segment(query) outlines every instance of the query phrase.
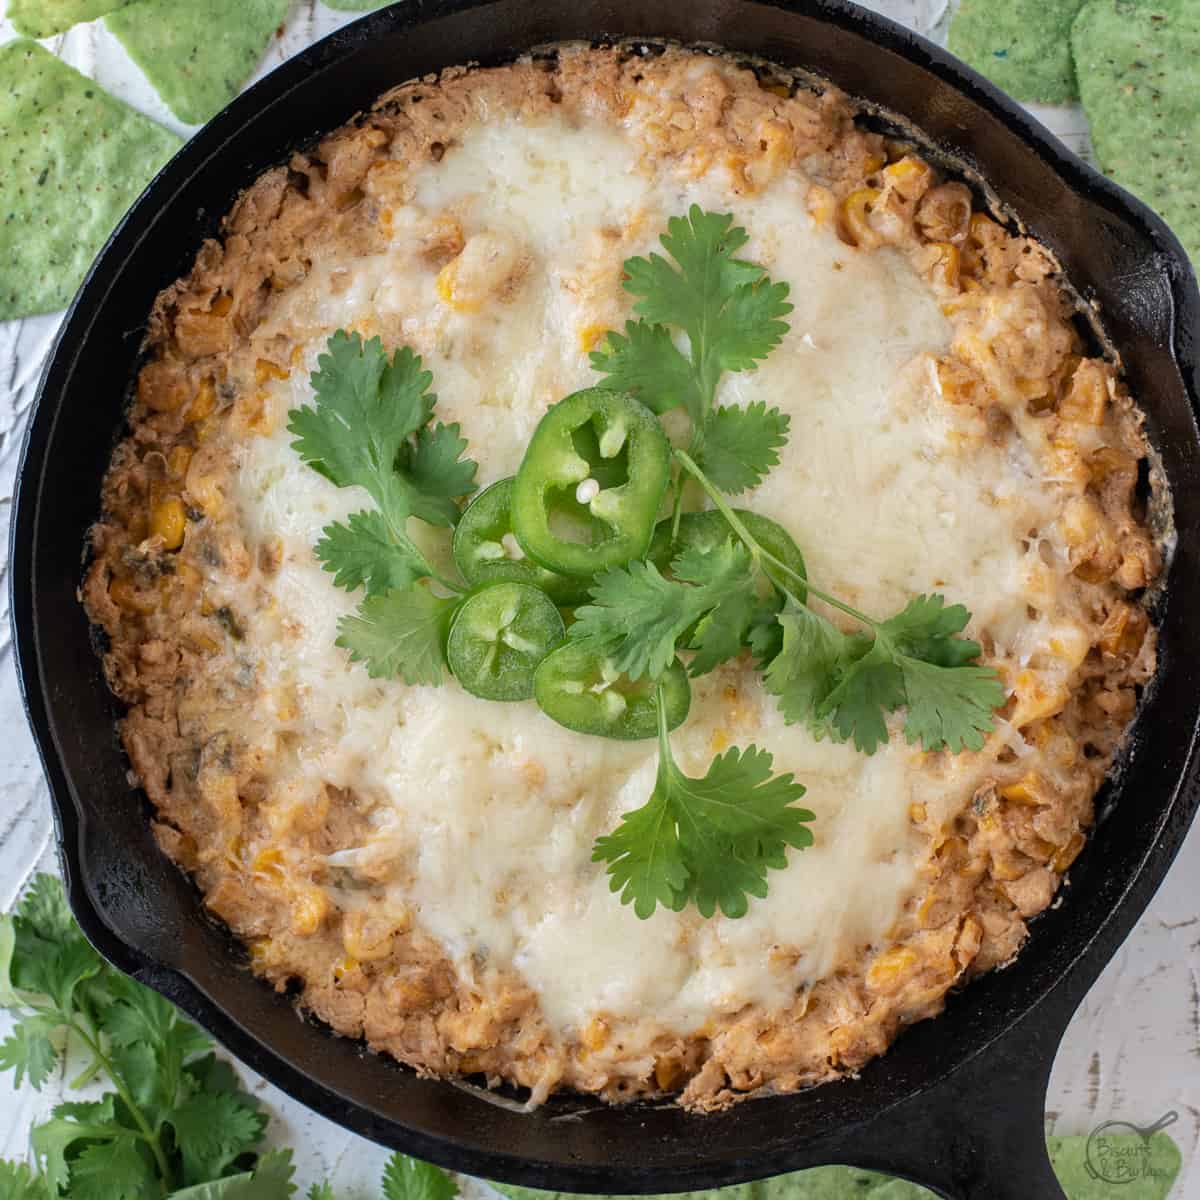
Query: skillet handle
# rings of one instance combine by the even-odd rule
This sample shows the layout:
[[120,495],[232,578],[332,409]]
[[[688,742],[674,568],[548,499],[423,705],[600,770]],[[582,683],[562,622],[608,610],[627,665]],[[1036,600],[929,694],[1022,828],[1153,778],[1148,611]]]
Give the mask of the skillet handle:
[[939,1084],[885,1112],[864,1142],[880,1151],[853,1150],[843,1161],[904,1176],[931,1189],[947,1200],[1067,1200],[1049,1161],[1045,1138],[1045,1096],[1055,1054],[1071,1009],[1059,1023],[1044,1012],[1015,1026]]

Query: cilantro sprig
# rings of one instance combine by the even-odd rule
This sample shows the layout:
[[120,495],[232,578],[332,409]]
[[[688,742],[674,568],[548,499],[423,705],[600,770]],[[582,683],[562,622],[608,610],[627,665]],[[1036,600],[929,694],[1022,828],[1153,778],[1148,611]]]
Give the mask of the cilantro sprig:
[[476,462],[463,456],[467,446],[457,424],[432,423],[437,399],[431,391],[432,375],[408,346],[397,349],[389,360],[378,337],[365,341],[341,329],[332,335],[311,379],[315,403],[290,410],[288,430],[297,438],[291,445],[304,462],[338,487],[361,486],[377,505],[326,526],[314,552],[337,586],[352,591],[362,587],[367,595],[356,614],[340,619],[337,644],[366,665],[372,677],[397,676],[412,684],[441,682],[444,664],[444,630],[455,602],[433,594],[420,580],[432,580],[456,596],[463,588],[438,573],[406,531],[412,516],[434,526],[453,527],[460,513],[456,501],[476,491]]
[[[778,619],[783,632],[781,649],[764,665],[768,690],[778,696],[786,720],[807,723],[814,731],[853,741],[857,749],[870,755],[888,738],[886,715],[906,707],[905,736],[910,745],[919,741],[926,751],[980,749],[993,726],[993,711],[1004,703],[1004,690],[996,670],[974,663],[982,652],[978,642],[958,636],[971,618],[964,605],[947,605],[941,594],[915,596],[898,615],[878,621],[796,574],[755,539],[696,463],[684,451],[675,451],[682,466],[700,484],[755,560],[786,600]],[[846,634],[799,598],[798,594],[824,601],[866,627],[865,633]]]
[[[256,1098],[243,1091],[232,1068],[212,1052],[212,1041],[163,997],[108,966],[90,946],[73,920],[57,878],[37,876],[13,915],[0,915],[0,1006],[17,1016],[13,1031],[0,1046],[0,1070],[12,1070],[17,1087],[25,1078],[39,1091],[55,1070],[82,1053],[86,1068],[70,1085],[73,1089],[98,1078],[112,1087],[95,1100],[62,1102],[30,1132],[33,1165],[0,1160],[0,1199],[13,1200],[288,1200],[296,1195],[291,1149],[260,1151],[269,1116]],[[434,1165],[394,1153],[386,1165],[381,1184],[383,1200],[454,1200],[458,1189],[453,1179]],[[310,1187],[306,1200],[338,1200],[327,1182]]]
[[[741,626],[744,620],[735,614],[757,607],[749,552],[730,538],[713,552],[686,551],[671,564],[672,578],[666,578],[649,561],[635,561],[597,576],[591,589],[593,602],[576,610],[576,620],[567,633],[574,640],[587,640],[608,654],[615,668],[635,680],[645,675],[658,679],[674,661],[678,644],[689,627],[706,618],[690,645],[703,654],[703,669],[692,672],[699,675],[740,650],[723,644],[731,626]],[[716,612],[724,611],[726,619],[719,622],[711,619]]]
[[[691,453],[721,489],[733,494],[757,485],[778,461],[778,450],[786,440],[790,417],[762,404],[713,407],[722,374],[754,370],[789,331],[785,318],[792,310],[787,283],[771,282],[762,266],[734,257],[750,241],[745,229],[734,225],[732,215],[707,212],[693,204],[686,217],[672,217],[660,241],[670,260],[656,253],[624,262],[624,289],[638,298],[633,308],[640,320],[627,322],[624,334],[608,332],[605,345],[589,355],[592,366],[606,377],[599,386],[632,394],[658,414],[682,405],[692,421]],[[687,353],[677,346],[670,329],[686,334]]]
[[62,1061],[67,1042],[84,1050],[85,1066],[75,1085],[100,1076],[114,1089],[95,1101],[62,1103],[32,1132],[32,1145],[45,1181],[41,1195],[140,1200],[241,1173],[260,1143],[266,1122],[258,1101],[241,1090],[232,1071],[212,1054],[212,1041],[162,997],[109,967],[87,942],[72,919],[58,880],[40,875],[13,916],[0,916],[0,1005],[18,1015],[17,1023],[0,1048],[0,1069],[12,1069],[18,1085],[24,1077],[39,1090]]
[[625,814],[614,832],[596,839],[592,861],[606,862],[612,890],[643,919],[650,917],[658,905],[678,912],[692,902],[703,917],[712,917],[718,908],[727,918],[741,918],[748,910],[748,896],[762,897],[767,894],[767,870],[787,867],[787,847],[803,849],[814,842],[806,823],[816,819],[812,812],[793,805],[807,790],[788,773],[772,777],[773,755],[752,745],[744,750],[733,747],[715,758],[703,778],[688,777],[678,766],[672,753],[665,714],[666,708],[660,684],[658,698],[659,763],[655,786],[646,805]]

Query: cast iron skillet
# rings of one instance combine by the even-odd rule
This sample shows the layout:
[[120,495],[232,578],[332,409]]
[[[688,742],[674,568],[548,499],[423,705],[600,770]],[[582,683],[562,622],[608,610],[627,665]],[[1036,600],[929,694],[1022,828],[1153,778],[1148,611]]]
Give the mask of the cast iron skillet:
[[[1200,797],[1195,753],[1200,625],[1191,620],[1200,593],[1200,451],[1196,423],[1200,297],[1180,245],[1151,212],[1082,164],[999,92],[932,45],[887,21],[835,0],[696,0],[674,5],[655,0],[431,0],[382,10],[328,38],[276,70],[201,131],[153,182],[109,243],[75,301],[45,372],[25,445],[12,536],[12,609],[24,697],[49,778],[70,901],[87,935],[111,961],[176,1001],[244,1061],[306,1104],[363,1135],[464,1172],[531,1185],[592,1192],[654,1192],[718,1186],[821,1163],[844,1162],[905,1175],[957,1200],[1020,1200],[1062,1196],[1043,1151],[1043,1107],[1050,1064],[1070,1014],[1145,907],[1177,851]],[[1100,305],[1174,492],[1179,548],[1162,617],[1162,668],[1142,714],[1112,808],[1015,966],[971,985],[938,1019],[915,1026],[857,1079],[700,1118],[666,1105],[613,1108],[566,1096],[526,1115],[449,1083],[429,1081],[295,1016],[289,1002],[233,966],[237,952],[229,936],[204,917],[196,890],[157,850],[148,832],[144,798],[130,787],[114,731],[117,706],[103,683],[77,596],[81,553],[155,293],[182,273],[239,190],[293,147],[337,126],[396,82],[465,60],[501,61],[539,42],[606,36],[669,37],[714,44],[812,70],[915,121],[939,145],[977,166],[999,195],[1062,260],[1084,296]]]

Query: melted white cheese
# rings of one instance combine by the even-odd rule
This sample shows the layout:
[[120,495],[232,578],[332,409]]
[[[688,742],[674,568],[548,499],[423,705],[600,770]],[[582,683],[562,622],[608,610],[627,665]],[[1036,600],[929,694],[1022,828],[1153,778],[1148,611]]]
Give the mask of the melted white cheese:
[[[546,406],[593,378],[578,336],[594,321],[607,328],[629,311],[616,283],[621,258],[650,250],[667,219],[694,203],[735,214],[753,238],[744,253],[792,286],[791,333],[759,371],[725,378],[720,399],[727,404],[763,400],[791,414],[791,436],[781,464],[746,503],[786,524],[804,549],[812,578],[870,611],[887,615],[917,591],[940,590],[975,611],[974,629],[1017,633],[1026,622],[1027,531],[1037,523],[1040,491],[1025,465],[977,442],[965,453],[948,407],[937,398],[924,356],[945,351],[951,333],[932,296],[897,254],[853,251],[807,217],[804,180],[792,174],[753,197],[732,196],[719,172],[690,182],[640,169],[632,139],[611,129],[504,120],[478,125],[436,165],[415,172],[412,202],[395,210],[391,250],[347,264],[316,262],[309,280],[286,297],[260,336],[282,332],[304,340],[309,368],[331,330],[348,325],[413,345],[434,373],[440,420],[460,422],[486,482],[513,473]],[[537,992],[550,1025],[568,1034],[599,1013],[687,1031],[750,1003],[772,1007],[882,940],[915,887],[919,850],[909,823],[909,804],[962,796],[971,783],[969,755],[935,778],[900,738],[868,758],[785,725],[751,671],[698,679],[691,716],[672,739],[683,769],[702,774],[716,745],[758,743],[805,784],[817,843],[770,877],[770,892],[739,922],[662,912],[643,922],[610,894],[602,867],[590,861],[592,841],[647,798],[654,781],[655,743],[622,744],[570,733],[529,704],[494,704],[475,699],[450,682],[436,690],[371,679],[333,646],[337,618],[356,605],[315,563],[311,550],[324,524],[365,505],[355,488],[339,491],[298,461],[284,427],[287,407],[310,400],[306,369],[298,369],[268,397],[274,432],[245,444],[238,499],[250,531],[283,541],[283,566],[263,583],[276,603],[252,619],[266,694],[261,721],[293,732],[279,769],[302,791],[328,781],[374,798],[375,833],[364,853],[395,861],[388,895],[444,946],[466,980],[482,959],[516,968]],[[414,231],[444,212],[457,216],[467,236],[496,231],[519,242],[529,266],[511,297],[455,313],[436,291],[436,269],[413,253]]]

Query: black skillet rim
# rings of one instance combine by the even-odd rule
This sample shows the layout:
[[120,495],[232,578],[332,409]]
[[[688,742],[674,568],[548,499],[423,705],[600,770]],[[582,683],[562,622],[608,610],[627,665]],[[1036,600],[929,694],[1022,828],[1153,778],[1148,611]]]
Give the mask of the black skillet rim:
[[[45,368],[22,451],[11,536],[11,588],[14,637],[22,695],[51,786],[56,832],[69,898],[86,934],[109,959],[177,1000],[244,1061],[306,1103],[349,1128],[458,1169],[530,1183],[597,1191],[616,1183],[641,1190],[703,1186],[709,1180],[732,1182],[798,1166],[801,1156],[783,1153],[669,1175],[539,1162],[496,1150],[482,1150],[403,1129],[303,1076],[176,972],[158,965],[105,924],[94,898],[87,892],[78,855],[80,827],[50,730],[34,628],[34,584],[30,559],[36,542],[38,462],[56,418],[47,416],[41,397],[57,376],[70,376],[74,365],[73,339],[85,334],[95,310],[107,303],[106,275],[162,193],[172,191],[212,155],[244,115],[302,85],[311,70],[348,52],[379,30],[411,27],[433,18],[483,6],[487,0],[440,0],[370,14],[309,47],[238,98],[180,152],[152,183],[110,239],[67,314]],[[1012,101],[945,52],[893,22],[836,0],[766,0],[769,7],[815,15],[914,62],[1004,122],[1075,191],[1099,197],[1139,227],[1160,250],[1169,268],[1174,304],[1174,357],[1196,412],[1197,331],[1200,327],[1200,301],[1182,248],[1158,216],[1074,156]],[[1082,946],[1074,948],[1067,973],[1095,975],[1144,908],[1181,843],[1198,801],[1194,729],[1183,770],[1142,861],[1126,880],[1121,898]],[[1023,1000],[1019,1012],[972,1048],[961,1062],[971,1061],[1053,997],[1057,984]],[[956,1068],[950,1068],[914,1091],[929,1092]]]

